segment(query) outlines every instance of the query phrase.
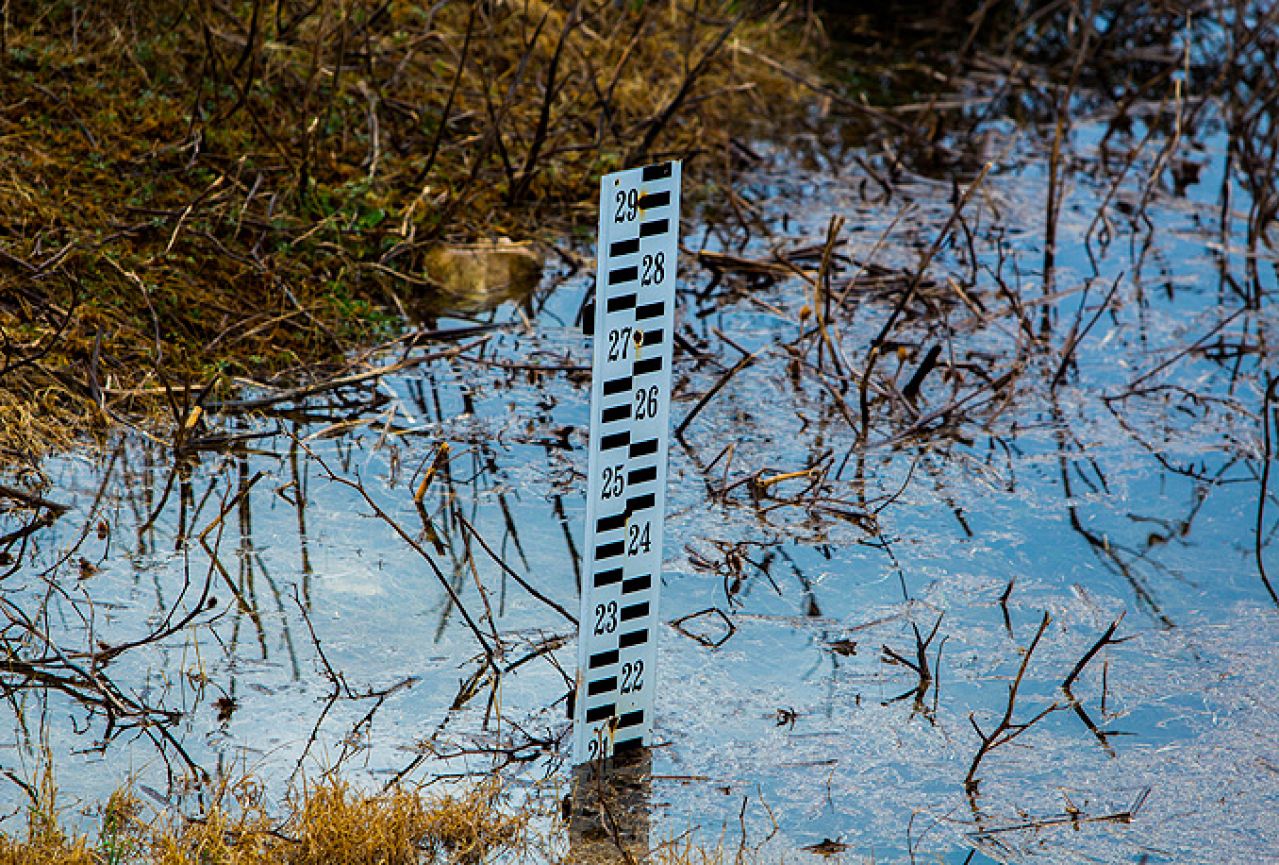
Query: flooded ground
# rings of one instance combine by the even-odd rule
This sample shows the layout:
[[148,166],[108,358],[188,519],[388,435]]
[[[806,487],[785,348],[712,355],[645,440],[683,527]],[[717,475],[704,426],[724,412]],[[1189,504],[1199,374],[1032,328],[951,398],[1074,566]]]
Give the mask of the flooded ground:
[[[1263,862],[1279,849],[1277,610],[1263,578],[1279,516],[1266,472],[1273,433],[1263,424],[1276,259],[1265,243],[1246,247],[1252,198],[1229,163],[1229,136],[1206,103],[1195,136],[1166,147],[1182,104],[1137,107],[1120,129],[1105,110],[1075,116],[1057,166],[1051,134],[994,117],[980,124],[982,157],[927,176],[881,152],[841,143],[842,120],[828,117],[794,148],[752,147],[732,194],[710,195],[685,218],[673,418],[681,433],[673,443],[649,843],[689,840],[765,858],[839,855],[844,861]],[[365,357],[339,382],[296,393],[249,386],[242,402],[192,417],[182,452],[141,432],[119,434],[103,460],[73,453],[47,463],[41,494],[60,506],[4,512],[3,813],[18,813],[46,753],[69,802],[88,808],[131,779],[158,803],[199,804],[198,776],[252,772],[273,789],[338,768],[369,785],[502,774],[514,796],[556,811],[569,774],[566,699],[574,669],[591,351],[577,321],[592,280],[589,247],[567,239],[533,296],[481,314],[431,320]],[[1053,229],[1044,207],[1049,188],[1061,207]]]

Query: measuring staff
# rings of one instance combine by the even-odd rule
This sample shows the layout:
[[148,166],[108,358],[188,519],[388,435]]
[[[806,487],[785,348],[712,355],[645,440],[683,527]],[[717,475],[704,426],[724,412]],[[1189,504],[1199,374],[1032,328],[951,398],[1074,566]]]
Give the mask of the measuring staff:
[[611,757],[616,751],[650,744],[655,687],[655,635],[662,563],[681,173],[681,163],[673,161],[606,175],[602,178],[598,240],[588,487],[585,542],[587,564],[582,589],[574,726],[573,764]]

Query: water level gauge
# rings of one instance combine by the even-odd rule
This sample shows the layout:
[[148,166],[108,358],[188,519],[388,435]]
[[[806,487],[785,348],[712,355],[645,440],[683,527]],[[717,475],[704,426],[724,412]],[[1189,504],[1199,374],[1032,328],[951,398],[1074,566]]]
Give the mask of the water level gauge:
[[655,685],[655,638],[663,545],[681,165],[673,161],[603,176],[598,241],[586,537],[586,564],[582,590],[573,759],[575,764],[612,756],[614,750],[650,743]]

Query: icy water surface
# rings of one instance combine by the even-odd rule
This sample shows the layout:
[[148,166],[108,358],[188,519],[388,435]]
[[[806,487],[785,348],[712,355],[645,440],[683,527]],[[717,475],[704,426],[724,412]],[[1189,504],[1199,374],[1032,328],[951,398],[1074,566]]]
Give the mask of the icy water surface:
[[[1045,278],[1043,144],[1011,126],[992,126],[987,148],[993,167],[951,219],[979,170],[959,172],[960,186],[904,172],[888,196],[851,157],[816,142],[806,160],[768,153],[737,188],[751,230],[727,206],[705,206],[685,222],[673,416],[678,424],[727,376],[672,447],[650,843],[681,837],[793,861],[828,851],[846,861],[1259,862],[1279,859],[1278,614],[1260,578],[1255,546],[1265,445],[1262,418],[1272,305],[1247,309],[1239,190],[1225,172],[1224,140],[1207,136],[1199,179],[1179,195],[1161,181],[1146,195],[1153,145],[1112,194],[1095,121],[1075,129],[1053,271]],[[276,786],[338,767],[371,785],[501,772],[516,793],[553,806],[568,777],[566,698],[575,665],[590,348],[576,322],[592,279],[586,263],[550,270],[534,297],[478,319],[442,319],[373,355],[353,371],[392,370],[304,398],[251,388],[254,404],[210,412],[203,447],[175,462],[169,445],[125,434],[101,461],[73,453],[48,464],[46,494],[71,508],[48,525],[8,537],[3,599],[8,647],[0,767],[10,779],[32,779],[46,745],[65,796],[87,808],[132,778],[158,802],[182,800],[193,772],[253,772]],[[831,216],[844,217],[826,285],[816,277]],[[1278,504],[1270,500],[1260,525],[1263,558],[1272,561]],[[894,314],[895,322],[863,390],[868,346]],[[1274,291],[1274,261],[1261,246],[1257,279]],[[6,781],[0,811],[17,812],[26,794]],[[8,512],[0,533],[21,533],[31,513]],[[1236,190],[1222,230],[1220,189]],[[1120,142],[1135,148],[1145,132],[1138,123]]]

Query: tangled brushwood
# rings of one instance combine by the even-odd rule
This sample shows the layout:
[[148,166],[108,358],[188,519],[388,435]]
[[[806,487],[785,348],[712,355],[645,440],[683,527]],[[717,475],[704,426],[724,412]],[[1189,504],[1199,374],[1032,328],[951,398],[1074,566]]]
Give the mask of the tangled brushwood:
[[167,415],[179,427],[200,399],[234,386],[236,377],[297,376],[386,329],[434,287],[426,256],[440,241],[503,236],[526,238],[595,220],[588,204],[598,174],[654,157],[683,156],[705,178],[724,160],[731,137],[798,107],[793,81],[758,57],[792,60],[800,52],[794,14],[784,5],[713,1],[699,4],[480,0],[428,3],[393,0],[176,0],[49,3],[15,0],[0,16],[0,373],[0,449],[11,462],[25,460],[90,429]]

